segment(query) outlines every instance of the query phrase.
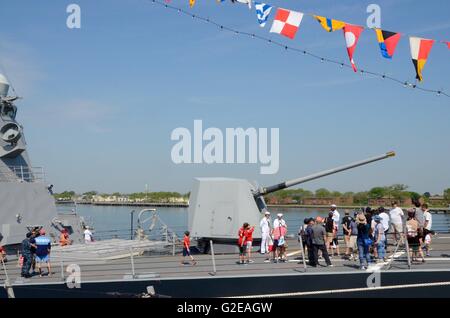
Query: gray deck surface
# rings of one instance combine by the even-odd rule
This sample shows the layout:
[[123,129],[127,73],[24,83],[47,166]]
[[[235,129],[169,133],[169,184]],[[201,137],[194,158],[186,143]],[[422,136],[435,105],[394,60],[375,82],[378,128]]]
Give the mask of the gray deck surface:
[[[108,259],[94,260],[87,252],[85,258],[79,256],[83,254],[79,248],[73,247],[75,258],[69,261],[66,259],[62,262],[57,259],[56,254],[52,256],[52,273],[51,277],[36,275],[29,279],[20,278],[20,269],[16,261],[11,261],[6,264],[7,271],[10,281],[13,285],[51,283],[60,283],[70,274],[65,271],[67,264],[78,264],[81,269],[81,277],[84,282],[93,281],[118,280],[131,279],[132,269],[131,257],[116,259]],[[154,278],[162,279],[179,278],[208,278],[212,277],[213,268],[211,255],[194,255],[197,261],[197,266],[179,264],[182,256],[150,255],[133,255],[135,279]],[[254,251],[252,258],[254,262],[247,265],[237,265],[238,254],[224,254],[215,256],[217,277],[248,275],[290,275],[304,271],[298,242],[294,240],[288,240],[289,246],[288,251],[289,261],[285,263],[264,263],[265,257]],[[433,237],[432,249],[430,257],[426,257],[426,263],[413,263],[412,270],[426,270],[449,269],[450,261],[450,234],[441,234]],[[307,266],[307,273],[317,273],[354,272],[358,270],[359,261],[353,261],[345,260],[335,255],[332,259],[333,267],[320,266],[316,268]],[[389,245],[387,255],[392,261],[392,266],[390,270],[408,270],[404,248],[395,255],[391,254],[395,246]],[[376,265],[380,270],[387,270],[387,263]],[[3,285],[5,274],[1,269],[0,274],[0,281]],[[344,251],[344,243],[340,241],[341,255]],[[320,264],[325,265],[324,259],[319,259]]]

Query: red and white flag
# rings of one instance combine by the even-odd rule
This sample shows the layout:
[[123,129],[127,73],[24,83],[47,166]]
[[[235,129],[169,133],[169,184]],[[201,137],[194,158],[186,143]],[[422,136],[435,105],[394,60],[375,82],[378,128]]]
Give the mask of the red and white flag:
[[291,39],[294,39],[296,33],[299,27],[303,17],[303,13],[285,9],[279,8],[276,13],[270,32],[280,34],[285,36]]
[[356,71],[357,73],[357,69],[353,59],[353,54],[357,44],[360,35],[364,28],[360,26],[348,24],[346,24],[343,29],[344,34],[346,42],[347,50],[349,56],[350,62],[355,73]]
[[410,37],[410,47],[412,59],[416,72],[416,77],[419,81],[423,81],[422,71],[427,61],[429,54],[434,43],[434,40],[430,39],[426,39],[415,37]]

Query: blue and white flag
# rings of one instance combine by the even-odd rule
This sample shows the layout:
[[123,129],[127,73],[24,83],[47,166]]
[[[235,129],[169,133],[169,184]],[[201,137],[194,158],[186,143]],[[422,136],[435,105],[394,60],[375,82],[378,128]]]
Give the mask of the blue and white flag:
[[261,27],[264,27],[268,19],[270,13],[273,7],[264,3],[259,3],[255,2],[255,6],[257,15],[258,21]]

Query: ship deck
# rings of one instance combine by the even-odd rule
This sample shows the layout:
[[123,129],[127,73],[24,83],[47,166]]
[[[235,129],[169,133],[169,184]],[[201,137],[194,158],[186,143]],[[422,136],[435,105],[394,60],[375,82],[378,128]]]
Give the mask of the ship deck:
[[[238,265],[238,255],[232,254],[215,255],[215,274],[211,255],[193,255],[198,263],[194,266],[188,263],[181,265],[181,255],[170,256],[164,255],[139,255],[135,252],[117,259],[83,257],[79,247],[71,260],[67,255],[63,259],[55,253],[51,258],[52,275],[47,277],[45,267],[43,277],[36,275],[28,279],[20,278],[20,269],[17,261],[6,262],[6,270],[10,281],[13,285],[41,283],[56,283],[64,281],[69,274],[66,270],[68,265],[77,264],[81,270],[82,282],[93,281],[154,278],[163,279],[202,277],[206,278],[214,276],[221,277],[247,275],[275,275],[298,273],[329,273],[362,271],[358,269],[359,261],[352,261],[335,256],[331,259],[334,267],[326,267],[323,259],[319,260],[320,266],[316,267],[306,266],[306,271],[303,265],[299,243],[295,240],[288,240],[288,261],[284,263],[263,262],[267,257],[256,252],[252,254],[253,263],[246,265]],[[425,263],[417,262],[412,263],[411,270],[432,270],[449,268],[450,262],[450,234],[440,234],[433,238],[432,249]],[[394,246],[388,246],[387,262],[377,264],[370,267],[367,271],[380,270],[408,270],[407,256],[403,247],[393,255]],[[0,282],[5,281],[5,273],[3,269],[0,273]],[[341,250],[344,250],[344,243],[340,242]]]

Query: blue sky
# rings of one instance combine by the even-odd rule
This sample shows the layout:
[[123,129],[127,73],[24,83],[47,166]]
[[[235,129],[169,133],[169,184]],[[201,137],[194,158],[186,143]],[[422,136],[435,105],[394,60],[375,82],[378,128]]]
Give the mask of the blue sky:
[[[153,4],[146,0],[16,1],[7,1],[0,12],[0,64],[20,96],[18,120],[23,124],[33,165],[45,167],[48,178],[58,192],[67,189],[79,191],[126,192],[143,191],[146,183],[151,191],[168,190],[188,192],[194,177],[203,176],[243,177],[267,185],[393,150],[399,154],[396,158],[305,184],[304,188],[313,190],[322,187],[344,191],[359,191],[376,185],[407,184],[414,191],[439,193],[450,186],[450,99],[405,88],[383,80],[371,78],[254,40],[234,35]],[[170,140],[171,131],[178,127],[193,128],[193,119],[202,119],[205,127],[280,128],[280,169],[276,175],[259,175],[259,165],[176,165],[171,162],[170,152],[174,142]],[[366,6],[376,2],[382,9],[382,25],[384,29],[440,40],[450,40],[449,1],[435,0],[423,2],[405,0],[391,1],[275,1],[268,3],[290,9],[313,13],[364,25],[367,17]],[[305,16],[294,41],[269,32],[272,18],[262,30],[256,22],[255,12],[244,5],[198,0],[194,12],[240,30],[251,32],[348,63],[343,32],[326,33],[311,17]],[[409,81],[415,80],[407,37],[402,37],[392,61],[381,58],[374,31],[364,30],[353,57],[358,67],[381,72]],[[450,50],[436,42],[423,73],[425,86],[450,92]],[[71,30],[66,27],[66,6],[74,2],[81,6],[81,30]],[[188,9],[188,1],[172,0],[173,4]]]

